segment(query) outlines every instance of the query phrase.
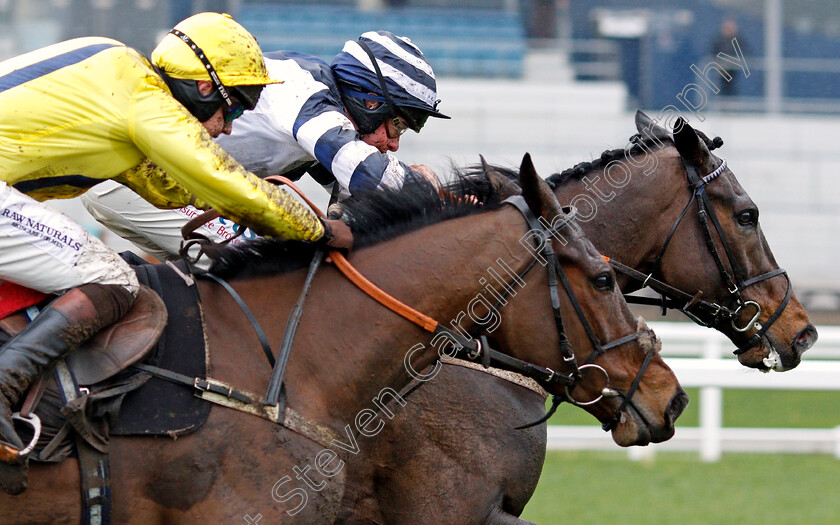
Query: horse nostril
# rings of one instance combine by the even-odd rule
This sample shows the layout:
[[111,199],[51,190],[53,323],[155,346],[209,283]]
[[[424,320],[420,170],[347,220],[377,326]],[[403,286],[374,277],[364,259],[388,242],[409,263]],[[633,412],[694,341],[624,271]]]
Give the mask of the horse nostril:
[[678,392],[672,398],[666,411],[666,422],[668,426],[672,426],[676,420],[682,413],[688,404],[690,399],[681,387]]
[[810,323],[797,335],[793,345],[798,352],[802,353],[812,347],[818,338],[818,334],[815,327]]

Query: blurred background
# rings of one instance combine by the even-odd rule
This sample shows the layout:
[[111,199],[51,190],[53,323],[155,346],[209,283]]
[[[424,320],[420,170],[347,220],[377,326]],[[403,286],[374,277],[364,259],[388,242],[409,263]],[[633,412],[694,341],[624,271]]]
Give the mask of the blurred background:
[[[479,152],[495,163],[517,165],[524,151],[530,152],[543,176],[598,157],[604,149],[624,147],[635,130],[632,114],[639,107],[654,117],[668,111],[678,111],[695,127],[726,142],[720,153],[761,209],[763,227],[780,265],[788,269],[800,299],[814,310],[840,311],[840,273],[833,271],[840,252],[834,233],[840,230],[840,160],[836,143],[840,129],[840,2],[807,0],[361,0],[300,2],[239,0],[0,0],[0,58],[6,58],[67,38],[89,35],[109,36],[128,43],[148,55],[169,27],[195,12],[207,10],[229,12],[256,35],[264,50],[291,49],[331,59],[347,41],[370,29],[385,29],[411,38],[422,49],[438,74],[441,109],[454,118],[450,121],[431,120],[421,134],[404,136],[398,156],[407,163],[424,163],[445,174],[451,161],[460,165],[476,162]],[[731,65],[716,56],[720,51],[738,60],[730,40],[737,37],[744,66]],[[306,186],[324,202],[327,197],[316,184]],[[728,81],[709,64],[714,62],[732,78]],[[76,214],[74,203],[60,204]]]
[[[196,11],[228,12],[255,34],[264,50],[291,49],[331,59],[347,41],[368,30],[384,29],[409,37],[423,50],[438,75],[441,109],[452,121],[431,119],[420,135],[404,135],[398,157],[408,164],[426,164],[442,174],[451,166],[476,163],[480,152],[492,163],[517,166],[524,152],[530,152],[542,176],[600,157],[602,150],[624,147],[636,130],[632,116],[638,107],[653,117],[676,111],[709,136],[721,136],[726,144],[718,151],[761,210],[761,225],[779,264],[788,271],[797,294],[820,329],[820,340],[797,370],[758,381],[691,387],[692,404],[681,420],[670,454],[624,453],[586,433],[575,444],[562,439],[574,432],[557,426],[551,451],[538,492],[524,516],[540,523],[560,523],[559,513],[575,516],[575,523],[840,523],[840,505],[830,491],[840,477],[840,379],[811,379],[806,365],[829,370],[840,357],[840,295],[838,231],[840,223],[840,0],[362,0],[297,2],[244,0],[0,0],[0,60],[67,38],[89,35],[109,36],[128,43],[148,55],[167,29]],[[713,357],[729,355],[730,347],[712,332],[681,323],[664,323],[656,330],[679,356]],[[99,228],[76,202],[58,204],[120,250],[132,248]],[[592,418],[573,408],[552,421],[597,429]],[[627,484],[628,494],[611,494],[612,507],[596,497],[605,491],[604,479],[612,486]],[[315,183],[303,183],[319,204],[326,204],[327,194]],[[736,380],[751,373],[733,364]],[[647,512],[626,515],[633,506],[643,505]],[[654,310],[640,310],[649,320],[658,318]],[[800,378],[787,382],[781,391],[780,377]],[[669,314],[667,321],[685,321]]]

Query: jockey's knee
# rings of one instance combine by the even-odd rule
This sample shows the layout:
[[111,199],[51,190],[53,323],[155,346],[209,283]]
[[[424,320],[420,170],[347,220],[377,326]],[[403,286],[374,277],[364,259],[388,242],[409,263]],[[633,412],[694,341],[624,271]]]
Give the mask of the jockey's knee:
[[140,286],[136,273],[132,267],[116,253],[96,237],[90,236],[85,250],[76,265],[77,270],[81,273],[84,282],[80,287],[89,284],[103,285],[109,287],[118,287],[128,292],[133,299],[138,294]]
[[85,294],[102,317],[112,322],[122,318],[126,315],[133,305],[136,297],[136,292],[132,292],[129,288],[115,284],[109,285],[104,285],[96,283],[90,283],[78,287],[78,290]]

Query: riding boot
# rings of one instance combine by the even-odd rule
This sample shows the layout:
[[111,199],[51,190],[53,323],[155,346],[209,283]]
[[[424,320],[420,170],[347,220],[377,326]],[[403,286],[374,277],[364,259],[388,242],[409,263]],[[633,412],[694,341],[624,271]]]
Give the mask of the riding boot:
[[79,346],[104,327],[120,319],[127,313],[134,301],[134,296],[123,287],[114,285],[86,284],[69,292],[50,303],[34,320],[30,325],[0,348],[0,461],[14,464],[20,461],[19,451],[25,446],[15,431],[11,416],[13,410],[29,387],[48,366]]

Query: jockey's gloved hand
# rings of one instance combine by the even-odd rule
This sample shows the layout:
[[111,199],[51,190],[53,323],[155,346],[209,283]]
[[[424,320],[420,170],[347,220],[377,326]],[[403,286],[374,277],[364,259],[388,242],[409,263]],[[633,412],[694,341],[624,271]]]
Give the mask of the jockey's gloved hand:
[[324,235],[321,241],[331,248],[341,249],[349,251],[353,245],[353,235],[351,229],[344,221],[335,219],[321,219],[324,225],[325,231]]
[[340,219],[343,214],[344,210],[343,206],[340,202],[336,202],[328,206],[327,213],[327,219]]

